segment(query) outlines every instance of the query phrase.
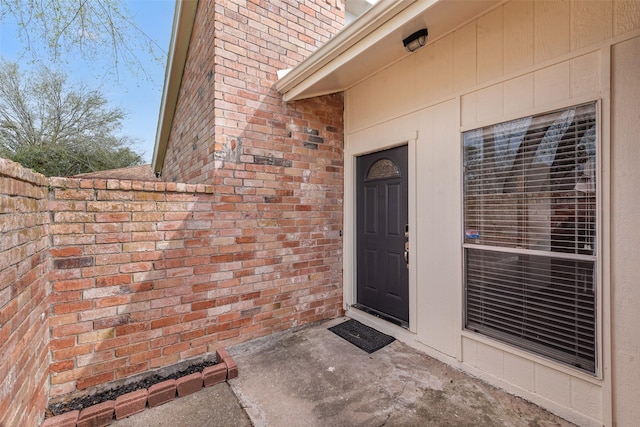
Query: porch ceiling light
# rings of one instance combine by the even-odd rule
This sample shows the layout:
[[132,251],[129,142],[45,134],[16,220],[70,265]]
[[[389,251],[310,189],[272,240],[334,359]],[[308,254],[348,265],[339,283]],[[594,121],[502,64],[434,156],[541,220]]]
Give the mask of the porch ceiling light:
[[409,52],[414,52],[422,47],[426,44],[427,40],[428,32],[427,28],[425,28],[415,32],[403,40],[404,48]]

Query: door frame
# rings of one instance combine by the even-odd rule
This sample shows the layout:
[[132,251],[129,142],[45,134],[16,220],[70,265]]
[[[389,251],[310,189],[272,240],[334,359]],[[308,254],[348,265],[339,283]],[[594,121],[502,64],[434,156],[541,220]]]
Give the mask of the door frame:
[[357,259],[356,206],[356,160],[359,156],[400,146],[407,145],[408,151],[408,211],[410,252],[409,259],[409,331],[416,333],[417,307],[417,264],[418,255],[416,238],[417,234],[416,213],[416,158],[418,131],[408,132],[404,131],[401,135],[388,135],[384,132],[369,132],[357,136],[345,136],[344,165],[344,185],[343,264],[343,292],[344,310],[349,311],[356,311],[351,306],[357,303]]

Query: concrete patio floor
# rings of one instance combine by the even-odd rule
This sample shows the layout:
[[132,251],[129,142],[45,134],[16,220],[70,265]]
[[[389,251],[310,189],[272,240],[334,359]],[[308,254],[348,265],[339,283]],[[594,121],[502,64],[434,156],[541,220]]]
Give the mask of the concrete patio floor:
[[225,382],[210,387],[206,387],[195,393],[172,401],[153,408],[148,408],[142,412],[127,418],[112,422],[111,426],[116,427],[251,427],[252,424],[247,414],[241,407],[229,384]]
[[295,331],[283,333],[230,348],[229,352],[238,365],[240,376],[229,383],[256,427],[319,426],[568,426],[574,425],[555,416],[537,406],[499,390],[446,365],[398,341],[369,354],[326,329],[347,319],[341,318]]
[[574,425],[526,401],[506,393],[458,371],[398,341],[370,355],[326,329],[347,319],[342,318],[278,334],[228,348],[239,369],[239,377],[117,422],[111,424],[118,427],[137,426],[169,427],[198,426],[314,427],[319,426],[470,426],[476,427],[515,426],[541,427]]

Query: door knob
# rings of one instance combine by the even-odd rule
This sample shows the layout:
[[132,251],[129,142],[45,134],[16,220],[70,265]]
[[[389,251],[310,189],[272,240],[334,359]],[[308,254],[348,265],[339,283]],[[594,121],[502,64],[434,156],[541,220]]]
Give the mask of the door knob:
[[406,224],[405,227],[405,236],[407,240],[404,244],[404,258],[407,265],[407,268],[409,268],[409,243],[408,238],[409,240],[408,224]]

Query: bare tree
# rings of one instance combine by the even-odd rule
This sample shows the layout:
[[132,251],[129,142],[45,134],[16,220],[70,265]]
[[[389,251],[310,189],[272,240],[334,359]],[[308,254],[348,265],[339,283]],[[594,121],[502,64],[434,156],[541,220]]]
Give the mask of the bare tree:
[[38,62],[48,59],[53,63],[58,63],[67,58],[83,58],[89,62],[110,55],[112,67],[109,71],[117,74],[119,67],[124,66],[137,75],[141,74],[146,78],[150,78],[144,66],[149,54],[154,60],[161,61],[165,54],[164,49],[139,28],[131,17],[122,0],[0,0],[0,24],[11,23],[16,25],[18,37],[24,46],[23,56]]
[[82,173],[142,164],[142,157],[130,148],[133,142],[130,138],[115,136],[125,116],[122,110],[110,107],[101,92],[89,89],[81,84],[71,87],[67,84],[67,75],[42,67],[38,73],[28,74],[22,73],[16,63],[0,62],[0,156],[11,159],[48,176],[67,176]]

